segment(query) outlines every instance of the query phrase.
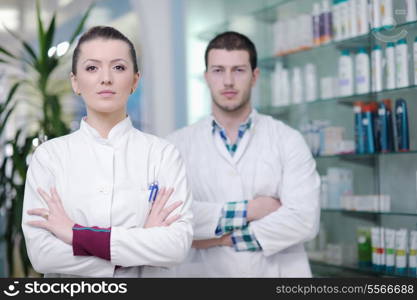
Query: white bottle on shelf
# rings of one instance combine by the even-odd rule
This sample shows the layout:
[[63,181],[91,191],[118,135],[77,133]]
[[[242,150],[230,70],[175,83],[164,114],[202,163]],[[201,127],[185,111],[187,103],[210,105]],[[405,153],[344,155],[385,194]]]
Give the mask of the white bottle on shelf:
[[406,0],[406,9],[407,13],[406,18],[406,22],[413,22],[417,20],[417,13],[416,4],[416,0]]
[[357,16],[357,21],[358,35],[363,35],[369,33],[369,9],[368,0],[355,0],[356,2]]
[[389,89],[395,89],[396,87],[396,67],[395,48],[395,44],[392,42],[388,42],[386,48],[385,52],[386,66],[386,88]]
[[353,86],[354,88],[353,79],[353,65],[352,58],[350,54],[349,50],[343,50],[340,57],[339,58],[339,72],[338,70],[339,78],[339,82],[338,86],[339,90],[339,95],[342,96],[348,96],[352,95],[354,91]]
[[320,9],[320,5],[319,3],[315,3],[313,6],[312,17],[313,37],[314,44],[315,46],[319,46],[321,42],[320,41],[321,24],[320,19],[321,10]]
[[341,17],[340,4],[340,0],[333,0],[332,11],[332,15],[333,33],[333,37],[335,41],[340,41],[341,39]]
[[393,0],[381,0],[380,6],[381,18],[382,26],[390,27],[390,26],[394,25],[393,8]]
[[290,100],[290,82],[289,73],[288,69],[283,68],[281,71],[280,80],[280,95],[282,98],[282,105],[289,105],[291,101]]
[[356,55],[355,59],[356,79],[356,93],[359,94],[365,94],[370,92],[370,61],[368,53],[367,53],[365,48],[361,48]]
[[303,45],[304,49],[311,49],[314,45],[313,36],[313,32],[311,24],[311,19],[309,14],[303,14],[301,20],[302,20],[303,28]]
[[313,63],[309,63],[304,66],[305,84],[306,88],[305,89],[305,99],[307,102],[311,102],[316,100],[317,98],[317,76],[316,67]]
[[331,14],[331,10],[329,0],[322,0],[321,7],[321,13],[320,17],[321,23],[321,32],[320,36],[321,40],[321,44],[326,44],[330,42],[333,38],[332,18]]
[[380,45],[375,45],[372,51],[372,91],[377,92],[382,91],[383,87],[383,66],[382,49]]
[[280,75],[282,67],[282,63],[278,61],[279,62],[276,62],[274,71],[272,72],[270,77],[271,89],[271,106],[275,107],[281,105],[280,101],[283,99],[280,97],[281,93],[281,89],[280,80],[281,80]]
[[402,39],[397,42],[395,49],[396,61],[396,87],[399,88],[405,87],[409,86],[409,81],[408,58],[408,47],[406,39]]
[[358,36],[358,22],[357,20],[359,16],[358,17],[357,10],[357,4],[356,0],[349,0],[348,4],[349,8],[349,22],[348,20],[349,28],[349,35],[350,37],[354,37]]
[[382,0],[371,0],[372,12],[372,28],[379,28],[382,26],[381,13],[381,1],[384,1]]
[[340,8],[340,20],[341,26],[340,39],[343,40],[349,38],[349,7],[348,0],[340,0],[340,4],[339,2]]
[[293,95],[292,100],[294,104],[302,103],[304,99],[303,91],[302,72],[301,68],[297,67],[296,67],[292,69],[292,97]]

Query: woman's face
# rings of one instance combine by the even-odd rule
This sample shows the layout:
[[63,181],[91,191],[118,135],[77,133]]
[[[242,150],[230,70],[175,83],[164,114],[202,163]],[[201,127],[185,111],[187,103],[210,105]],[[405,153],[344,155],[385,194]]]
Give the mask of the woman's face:
[[77,75],[71,74],[71,80],[74,93],[81,94],[86,104],[88,111],[107,114],[125,112],[128,98],[136,87],[140,77],[140,73],[134,73],[134,67],[127,42],[119,40],[113,40],[95,39],[83,43],[80,47],[80,53],[77,65]]

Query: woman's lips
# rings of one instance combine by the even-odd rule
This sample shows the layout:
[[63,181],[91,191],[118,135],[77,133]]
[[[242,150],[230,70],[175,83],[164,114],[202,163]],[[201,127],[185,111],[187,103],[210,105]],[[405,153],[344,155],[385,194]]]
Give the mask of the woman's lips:
[[102,97],[106,98],[111,97],[115,94],[115,92],[110,90],[104,90],[97,93]]

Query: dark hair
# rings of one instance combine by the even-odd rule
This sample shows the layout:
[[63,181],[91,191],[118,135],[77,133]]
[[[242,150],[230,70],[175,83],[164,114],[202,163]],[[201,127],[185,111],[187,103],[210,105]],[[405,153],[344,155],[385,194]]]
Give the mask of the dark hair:
[[215,49],[224,49],[229,51],[234,50],[243,50],[248,51],[251,67],[253,71],[257,66],[257,52],[255,46],[251,40],[246,36],[237,32],[229,31],[220,34],[213,38],[209,43],[206,49],[205,54],[205,59],[206,71],[208,66],[208,55],[210,50]]
[[96,26],[91,28],[81,36],[75,49],[73,53],[72,66],[72,72],[75,76],[76,72],[76,68],[80,53],[80,46],[85,42],[90,41],[95,39],[114,40],[119,40],[123,41],[127,43],[129,47],[129,51],[134,65],[134,73],[138,72],[138,67],[136,55],[136,52],[132,43],[128,38],[115,28],[107,26]]

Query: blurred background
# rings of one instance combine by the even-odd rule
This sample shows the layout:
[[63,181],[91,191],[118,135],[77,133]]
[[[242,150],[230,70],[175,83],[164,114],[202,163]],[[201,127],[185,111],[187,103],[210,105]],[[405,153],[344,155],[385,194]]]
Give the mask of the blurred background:
[[142,76],[139,87],[129,99],[128,112],[136,128],[162,137],[179,128],[195,122],[210,113],[211,98],[204,80],[204,52],[209,40],[219,33],[230,29],[250,36],[257,48],[261,77],[252,93],[252,105],[261,112],[282,120],[302,132],[315,157],[322,180],[321,200],[322,210],[319,236],[307,244],[314,276],[416,277],[417,235],[417,141],[416,106],[417,64],[417,13],[415,0],[211,0],[95,0],[17,0],[0,0],[0,277],[41,276],[31,269],[20,230],[25,174],[31,153],[43,141],[78,129],[80,119],[86,114],[81,98],[72,92],[69,79],[72,53],[79,35],[91,26],[106,25],[116,27],[135,44]]

